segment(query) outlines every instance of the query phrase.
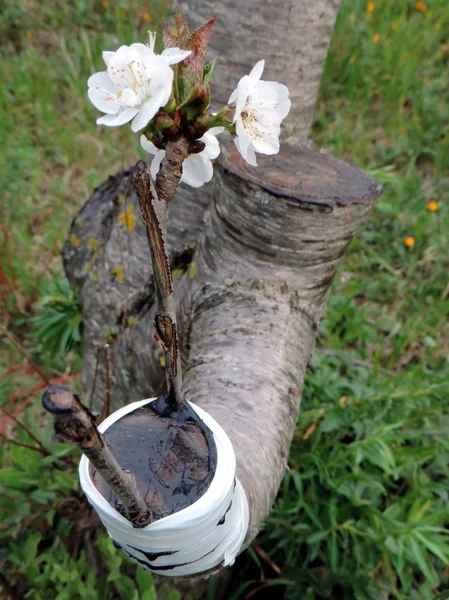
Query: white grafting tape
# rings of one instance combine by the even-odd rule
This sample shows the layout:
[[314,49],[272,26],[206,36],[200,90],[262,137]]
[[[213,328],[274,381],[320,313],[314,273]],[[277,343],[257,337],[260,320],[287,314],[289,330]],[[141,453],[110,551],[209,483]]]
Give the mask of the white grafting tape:
[[[79,472],[81,487],[102,521],[112,539],[132,558],[147,569],[164,576],[187,576],[205,572],[221,565],[226,566],[232,565],[245,537],[248,525],[248,504],[243,488],[235,476],[236,461],[231,441],[223,429],[208,413],[193,403],[189,403],[198,416],[212,431],[217,450],[217,462],[215,474],[206,492],[194,504],[140,529],[133,528],[130,522],[113,508],[95,487],[89,473],[89,462],[84,455],[80,461]],[[102,433],[123,416],[156,399],[152,398],[132,403],[120,409],[108,417],[98,428]]]

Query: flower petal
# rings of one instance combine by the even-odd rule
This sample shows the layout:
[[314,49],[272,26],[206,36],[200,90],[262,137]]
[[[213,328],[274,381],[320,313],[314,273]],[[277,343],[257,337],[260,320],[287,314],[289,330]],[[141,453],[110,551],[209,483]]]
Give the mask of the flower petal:
[[109,93],[102,90],[98,90],[94,88],[88,88],[88,96],[90,100],[94,107],[103,112],[107,114],[115,114],[120,110],[120,106],[115,99],[113,99]]
[[248,150],[247,157],[246,159],[248,163],[252,166],[253,166],[257,167],[257,163],[256,156],[254,149],[251,147],[249,147]]
[[280,133],[280,125],[272,125],[263,128],[262,133],[253,139],[251,145],[254,150],[259,153],[269,155],[278,154],[280,147],[279,137]]
[[215,126],[217,127],[213,127],[208,130],[207,133],[208,134],[215,136],[216,136],[222,133],[225,129],[225,127],[221,126]]
[[102,71],[94,74],[89,78],[87,83],[89,88],[95,88],[93,89],[99,88],[103,89],[111,93],[115,94],[119,91],[115,84],[112,81],[106,71]]
[[155,115],[162,104],[157,96],[150,99],[143,104],[137,114],[132,123],[131,128],[133,132],[137,132],[145,127],[149,122]]
[[189,56],[193,52],[191,51],[181,50],[181,49],[174,47],[168,48],[163,51],[160,56],[161,56],[167,61],[169,65],[177,64]]
[[234,140],[235,145],[237,149],[246,162],[253,166],[257,166],[257,163],[254,152],[250,146],[242,146],[240,137],[236,137]]
[[148,58],[149,54],[154,55],[154,52],[146,45],[142,43],[138,42],[137,43],[130,44],[129,49],[131,53],[137,52],[140,57],[144,58]]
[[264,60],[261,60],[254,66],[249,75],[249,78],[254,82],[258,81],[261,77],[264,70],[265,62]]
[[147,139],[145,135],[141,135],[140,140],[141,147],[147,152],[151,154],[156,155],[159,150],[156,147],[152,142]]
[[198,154],[193,154],[188,157],[183,164],[183,172],[181,182],[185,183],[190,186],[196,188],[200,187],[212,179],[213,173],[213,167],[210,160],[202,158],[203,153]]
[[228,104],[232,104],[233,103],[237,100],[239,92],[238,89],[235,89],[232,93],[228,101]]
[[263,116],[262,120],[265,122],[275,122],[280,123],[287,115],[291,106],[291,102],[288,97],[289,92],[287,87],[276,82],[259,81],[250,94],[250,101],[252,106],[260,111]]
[[220,153],[220,148],[219,143],[215,136],[210,134],[210,130],[199,139],[204,142],[206,146],[200,154],[202,158],[206,158],[210,160],[214,159],[218,157]]
[[138,110],[137,108],[131,108],[126,108],[120,112],[116,115],[106,115],[98,119],[97,122],[98,125],[117,126],[123,125],[131,120],[137,114]]
[[249,94],[252,88],[252,84],[248,76],[245,76],[239,81],[237,89],[231,95],[227,104],[236,103],[236,118],[240,115],[247,100]]
[[102,57],[106,65],[107,68],[115,55],[117,53],[110,51],[103,51],[102,53]]
[[236,122],[236,135],[239,140],[239,144],[238,148],[243,157],[246,158],[246,153],[247,149],[251,144],[251,139],[245,129],[243,124],[241,120]]
[[163,150],[157,150],[157,151],[151,163],[150,170],[152,178],[155,179],[160,169],[160,166],[161,162],[165,155],[165,151]]

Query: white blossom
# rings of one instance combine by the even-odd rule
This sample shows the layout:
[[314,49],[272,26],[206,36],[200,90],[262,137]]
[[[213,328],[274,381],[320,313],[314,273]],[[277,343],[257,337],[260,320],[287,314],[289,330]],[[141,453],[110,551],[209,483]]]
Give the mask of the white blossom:
[[[205,147],[202,152],[195,154],[190,154],[183,163],[183,169],[181,182],[196,188],[211,180],[213,175],[213,166],[211,161],[220,155],[220,149],[218,141],[215,136],[223,132],[224,127],[213,127],[206,132],[199,140],[205,143]],[[154,155],[150,169],[152,177],[155,178],[160,168],[160,164],[165,155],[165,151],[159,149],[143,135],[141,135],[141,147],[148,152]]]
[[145,127],[158,111],[162,107],[167,103],[171,95],[173,80],[173,72],[170,65],[178,63],[188,56],[191,52],[173,48],[165,49],[161,55],[154,54],[155,35],[151,34],[149,46],[140,43],[136,43],[129,46],[122,46],[115,52],[103,51],[103,58],[108,71],[97,72],[88,79],[88,96],[94,106],[106,114],[97,120],[97,124],[112,126],[118,126],[133,120],[131,128],[135,133]]
[[237,89],[230,95],[229,104],[235,103],[236,109],[234,120],[236,131],[235,145],[242,156],[250,165],[257,166],[255,152],[270,155],[279,153],[280,122],[287,116],[291,105],[288,88],[280,83],[260,80],[264,69],[264,60],[257,63],[250,73],[239,81]]

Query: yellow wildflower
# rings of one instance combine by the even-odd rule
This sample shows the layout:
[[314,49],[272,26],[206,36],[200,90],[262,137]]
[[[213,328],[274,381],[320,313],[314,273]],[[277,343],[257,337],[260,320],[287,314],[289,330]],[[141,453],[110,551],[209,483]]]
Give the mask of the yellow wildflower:
[[418,11],[424,12],[426,11],[428,7],[427,6],[424,2],[420,1],[417,1],[415,7]]

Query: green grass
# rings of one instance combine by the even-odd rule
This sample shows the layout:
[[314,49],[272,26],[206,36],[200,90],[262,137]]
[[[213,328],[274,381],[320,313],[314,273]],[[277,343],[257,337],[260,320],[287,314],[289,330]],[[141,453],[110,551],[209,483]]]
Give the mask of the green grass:
[[[294,600],[428,600],[449,590],[448,373],[449,335],[449,241],[444,224],[448,223],[449,155],[449,6],[445,0],[427,0],[427,10],[417,10],[415,2],[378,0],[370,13],[366,1],[343,0],[322,83],[313,132],[315,143],[371,172],[385,183],[386,191],[350,249],[333,289],[321,328],[318,354],[313,358],[318,373],[308,375],[299,422],[281,492],[266,527],[249,552],[244,581],[233,598],[263,598],[263,592]],[[149,25],[145,12],[158,21],[165,7],[133,2],[7,2],[0,20],[2,85],[0,89],[1,157],[0,294],[3,325],[18,338],[31,357],[54,377],[64,380],[80,372],[80,330],[78,301],[63,280],[59,255],[69,224],[94,186],[137,158],[137,142],[126,129],[96,128],[96,113],[85,97],[86,77],[101,67],[101,50],[143,38]],[[110,573],[95,574],[89,557],[70,548],[72,522],[56,507],[78,489],[70,455],[43,457],[30,449],[4,444],[0,451],[0,513],[2,517],[0,569],[26,598],[154,599],[151,578],[140,571],[136,584],[134,567],[103,537],[92,543],[101,563],[109,564]],[[27,392],[41,383],[12,343],[3,338],[0,362],[0,402],[12,408],[52,451],[50,426]],[[33,444],[25,432],[9,427],[6,433],[22,443]],[[408,248],[403,241],[411,235],[416,243]],[[437,201],[437,211],[427,209],[430,200]]]

